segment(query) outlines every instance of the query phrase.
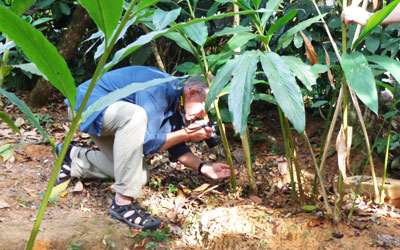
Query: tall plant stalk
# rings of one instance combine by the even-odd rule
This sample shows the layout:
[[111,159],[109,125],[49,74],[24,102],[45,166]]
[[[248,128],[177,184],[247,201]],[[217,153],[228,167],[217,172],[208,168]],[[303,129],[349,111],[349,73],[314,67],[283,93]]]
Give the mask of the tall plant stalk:
[[70,143],[74,134],[78,128],[82,114],[87,103],[90,95],[95,85],[101,76],[101,72],[113,47],[115,44],[117,39],[123,28],[129,19],[129,14],[137,2],[137,0],[133,0],[125,13],[123,18],[120,24],[109,45],[106,42],[106,47],[104,53],[101,58],[93,76],[91,82],[78,111],[72,121],[71,127],[66,136],[64,144],[59,157],[58,157],[50,179],[40,207],[27,245],[28,250],[32,249],[43,217],[50,197],[51,192],[56,182],[57,175],[61,167],[64,158],[68,149]]
[[252,164],[250,147],[249,142],[249,138],[248,129],[246,126],[246,130],[243,136],[241,137],[243,149],[244,151],[244,155],[246,167],[247,172],[249,180],[250,189],[250,193],[253,195],[258,195],[258,189],[253,175]]
[[[5,78],[8,74],[7,66],[8,67],[10,67],[6,64],[8,64],[8,62],[10,51],[9,49],[6,49],[3,54],[2,60],[0,62],[0,88],[4,88],[3,87],[4,84]],[[6,38],[5,44],[6,44],[11,41],[10,40],[8,36]],[[0,94],[0,97],[1,98],[1,92]],[[0,102],[1,104],[1,99]]]

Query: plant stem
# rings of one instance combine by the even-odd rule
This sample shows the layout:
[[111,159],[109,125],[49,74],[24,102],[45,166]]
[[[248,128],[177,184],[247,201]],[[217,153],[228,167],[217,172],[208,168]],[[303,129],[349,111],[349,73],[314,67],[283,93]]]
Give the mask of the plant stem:
[[109,46],[106,45],[105,50],[95,71],[88,89],[86,92],[82,102],[78,111],[75,117],[73,117],[71,127],[66,136],[63,147],[57,160],[51,176],[45,193],[34,224],[29,240],[27,244],[27,249],[30,250],[32,249],[43,217],[48,204],[49,198],[55,183],[56,183],[56,179],[69,145],[75,132],[78,128],[83,111],[86,106],[87,102],[92,91],[95,85],[101,76],[102,70],[119,34],[126,23],[129,17],[129,13],[133,8],[136,4],[136,1],[132,1],[121,22]]
[[289,170],[291,187],[292,191],[292,198],[293,200],[297,198],[297,194],[295,185],[294,178],[292,163],[291,152],[290,148],[289,141],[284,120],[284,116],[283,112],[279,106],[278,105],[278,110],[280,119],[281,127],[282,132],[284,141],[286,155],[287,161],[289,165]]
[[[5,50],[3,54],[2,61],[0,61],[0,88],[3,88],[4,83],[5,79],[8,74],[4,74],[3,76],[3,72],[7,72],[6,67],[8,67],[10,66],[7,66],[9,57],[10,50],[8,49],[6,50]],[[5,44],[6,44],[11,41],[10,40],[8,36],[6,36],[6,39]],[[0,94],[0,97],[1,98],[1,92]],[[0,102],[1,104],[1,99]]]
[[244,134],[241,138],[243,148],[247,172],[249,179],[250,189],[250,193],[253,195],[258,195],[258,189],[255,182],[252,169],[252,163],[250,149],[248,133],[248,129],[246,126],[246,130]]

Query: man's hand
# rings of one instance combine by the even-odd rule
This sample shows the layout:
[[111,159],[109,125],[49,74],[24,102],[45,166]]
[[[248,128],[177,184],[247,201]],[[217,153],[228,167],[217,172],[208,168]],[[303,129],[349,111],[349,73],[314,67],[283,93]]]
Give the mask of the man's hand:
[[[221,163],[205,163],[201,169],[201,173],[206,176],[212,179],[221,179],[230,177],[231,173],[230,168],[228,165]],[[237,172],[235,169],[235,174],[237,174]]]
[[341,15],[341,18],[343,22],[347,25],[348,25],[351,23],[357,23],[364,26],[367,22],[369,18],[372,14],[365,10],[360,7],[350,6],[346,8],[345,8]]
[[211,137],[212,133],[214,130],[214,128],[209,126],[204,126],[208,124],[208,120],[198,120],[188,126],[189,127],[184,128],[184,130],[188,136],[190,140],[197,141],[199,141],[207,139]]

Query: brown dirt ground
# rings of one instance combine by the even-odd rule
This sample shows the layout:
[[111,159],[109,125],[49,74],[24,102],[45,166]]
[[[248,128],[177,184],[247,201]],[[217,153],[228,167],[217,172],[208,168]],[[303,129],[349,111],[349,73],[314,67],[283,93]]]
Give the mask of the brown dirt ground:
[[[256,118],[262,124],[252,128],[253,139],[269,136],[253,144],[252,149],[254,160],[254,172],[259,192],[258,197],[249,195],[246,175],[239,140],[233,138],[232,131],[228,128],[229,135],[236,167],[239,171],[238,179],[239,191],[231,193],[228,181],[212,181],[197,175],[178,164],[168,162],[166,155],[160,154],[149,156],[148,161],[152,169],[150,183],[144,188],[141,203],[163,219],[161,229],[145,237],[143,232],[132,230],[124,224],[109,218],[107,211],[113,195],[110,180],[73,180],[66,192],[57,199],[49,203],[38,234],[35,249],[143,249],[147,248],[160,249],[361,249],[400,249],[400,230],[399,209],[388,205],[381,209],[369,204],[367,199],[361,200],[352,220],[334,225],[331,220],[325,217],[323,203],[318,199],[316,211],[308,212],[302,209],[300,202],[292,200],[283,152],[279,120],[273,108],[268,108],[265,114]],[[0,146],[7,143],[12,145],[22,141],[30,141],[14,150],[13,157],[0,166],[0,249],[23,249],[26,245],[54,164],[55,158],[48,143],[43,142],[37,131],[27,123],[21,125],[22,136],[14,134],[4,123],[0,123]],[[69,125],[66,119],[66,107],[56,101],[48,107],[36,110],[35,114],[51,114],[43,126],[56,141],[61,141]],[[317,152],[323,122],[319,116],[309,116],[307,132]],[[305,177],[313,174],[312,161],[300,137],[296,139],[299,160]],[[221,149],[204,149],[201,144],[191,144],[193,151],[205,160],[224,159]],[[336,155],[329,158],[325,175],[329,188],[336,173]],[[93,146],[86,134],[76,133],[74,144],[88,147]],[[23,116],[14,105],[8,104],[4,98],[5,110],[14,120]],[[378,175],[382,172],[382,164],[377,160],[376,164]],[[307,192],[306,204],[315,204]],[[310,190],[310,181],[306,181],[306,190]],[[347,217],[348,209],[343,209],[343,216]],[[331,205],[334,198],[330,189]],[[78,188],[81,182],[84,189]],[[354,159],[361,155],[356,153]]]

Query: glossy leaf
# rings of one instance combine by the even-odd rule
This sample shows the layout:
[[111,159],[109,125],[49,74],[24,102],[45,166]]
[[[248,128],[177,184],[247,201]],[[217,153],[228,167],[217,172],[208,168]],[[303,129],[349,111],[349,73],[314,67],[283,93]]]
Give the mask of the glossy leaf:
[[123,88],[114,91],[100,98],[94,103],[87,108],[82,115],[81,121],[84,122],[95,112],[102,110],[113,103],[133,93],[147,88],[152,86],[171,81],[178,79],[174,76],[166,78],[160,78],[154,79],[150,81],[142,83],[132,83]]
[[253,3],[255,7],[255,9],[258,9],[259,8],[262,1],[263,0],[252,0]]
[[122,12],[123,0],[115,0],[111,1],[107,0],[80,0],[82,6],[86,9],[93,20],[96,24],[99,29],[102,30],[108,40],[110,38],[118,24],[120,17],[121,19]]
[[322,18],[328,14],[326,13],[309,19],[308,19],[298,24],[287,31],[279,38],[278,43],[278,49],[282,48],[281,47],[285,48],[288,41],[293,38],[293,35],[300,31],[305,29],[317,22]]
[[153,19],[153,23],[157,31],[165,28],[166,27],[171,23],[176,20],[179,15],[181,11],[181,8],[178,8],[171,11],[164,11],[160,9],[158,9],[154,12]]
[[240,33],[251,31],[253,29],[249,26],[245,27],[240,25],[238,26],[233,28],[229,27],[226,27],[222,30],[213,34],[213,37],[223,36],[226,35],[230,35]]
[[353,50],[364,40],[369,33],[387,17],[394,9],[400,2],[400,0],[395,0],[388,5],[384,8],[374,14],[368,19],[367,23],[361,33],[359,37],[354,43],[352,47]]
[[13,2],[12,0],[12,5],[10,8],[10,10],[16,14],[17,16],[21,16],[35,1],[36,0],[14,0]]
[[366,57],[368,61],[374,62],[383,68],[391,73],[398,83],[400,83],[400,63],[399,61],[386,56],[380,56],[376,55],[374,56],[370,56]]
[[247,43],[249,41],[258,36],[256,34],[250,33],[244,32],[246,33],[240,33],[235,35],[230,39],[229,40],[222,51],[221,54],[224,54],[234,50],[235,49],[241,47]]
[[283,0],[269,0],[266,5],[266,9],[273,10],[269,12],[265,12],[262,17],[261,20],[262,27],[264,27],[271,16],[272,16],[273,12],[274,11],[278,8],[280,4]]
[[233,60],[228,61],[224,66],[219,69],[210,87],[210,89],[206,99],[205,109],[208,110],[211,105],[213,102],[215,100],[222,90],[228,83],[238,62],[237,63],[237,59],[233,59]]
[[278,104],[274,96],[272,95],[260,93],[256,94],[254,94],[253,97],[254,100],[261,100],[266,101],[273,104],[278,105]]
[[164,36],[176,42],[180,47],[193,54],[194,53],[190,46],[190,45],[187,40],[183,37],[183,35],[178,32],[171,32],[164,35]]
[[374,76],[371,69],[369,68],[367,60],[363,54],[359,52],[355,52],[351,54],[346,54],[342,55],[342,67],[344,71],[347,81],[361,101],[366,105],[376,114],[378,114],[378,99]]
[[271,52],[265,52],[261,54],[260,59],[264,71],[268,78],[268,80],[276,100],[283,111],[299,133],[302,134],[305,129],[305,112],[302,95],[299,86],[298,86],[294,77],[288,66],[278,54]]
[[245,134],[247,125],[247,119],[250,112],[250,106],[252,99],[253,79],[254,79],[257,66],[258,58],[258,51],[248,51],[244,53],[244,54],[237,58],[237,63],[235,68],[233,72],[233,77],[231,81],[230,88],[230,92],[228,98],[229,109],[232,114],[233,118],[233,125],[235,130],[239,132],[242,137]]
[[22,48],[24,52],[43,74],[47,76],[52,85],[58,89],[69,101],[72,107],[75,107],[75,97],[77,92],[74,80],[69,70],[65,61],[58,52],[56,48],[43,36],[43,34],[36,30],[30,25],[21,19],[16,15],[3,6],[0,6],[0,31],[8,35],[15,43],[17,45]]
[[21,69],[30,73],[35,74],[41,76],[45,79],[47,80],[47,77],[41,72],[40,71],[34,63],[24,63],[26,64],[12,65],[12,67]]
[[316,80],[318,76],[319,71],[317,74],[312,71],[311,67],[312,66],[305,63],[300,59],[296,57],[288,56],[282,56],[282,58],[286,65],[288,65],[290,69],[297,78],[303,83],[306,88],[310,91],[312,90],[312,86],[316,84]]
[[267,36],[271,36],[285,24],[292,20],[297,14],[300,11],[297,9],[292,9],[291,11],[280,18],[268,29]]
[[0,111],[0,119],[7,124],[8,124],[8,126],[16,132],[20,134],[21,134],[20,130],[18,128],[14,123],[11,118],[8,117],[5,113]]
[[188,37],[190,39],[200,46],[204,46],[208,36],[208,31],[205,22],[199,22],[201,23],[196,23],[189,26],[183,28],[183,31]]
[[14,94],[7,91],[1,88],[0,89],[0,93],[6,97],[14,104],[18,107],[21,112],[23,112],[27,120],[31,122],[38,130],[46,140],[48,140],[53,147],[53,149],[55,149],[54,142],[50,138],[45,132],[41,126],[39,122],[27,105]]

